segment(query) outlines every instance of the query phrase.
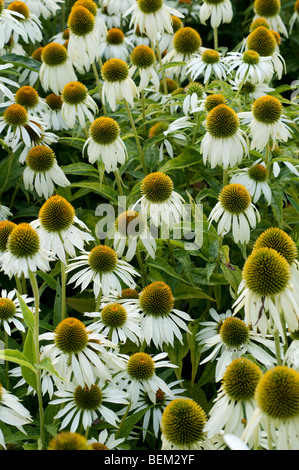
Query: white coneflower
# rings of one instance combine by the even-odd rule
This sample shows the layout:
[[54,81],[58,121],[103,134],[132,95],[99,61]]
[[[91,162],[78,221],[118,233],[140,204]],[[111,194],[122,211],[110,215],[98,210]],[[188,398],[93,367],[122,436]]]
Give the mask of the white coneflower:
[[4,0],[0,0],[0,49],[3,49],[7,43],[9,43],[11,39],[11,35],[12,31],[16,31],[22,36],[26,37],[26,33],[19,21],[20,19],[24,19],[24,16],[17,11],[5,9],[5,5]]
[[176,337],[182,344],[183,339],[182,332],[190,332],[188,328],[188,324],[192,319],[189,314],[174,307],[175,299],[171,289],[164,281],[156,281],[143,288],[140,293],[138,299],[134,300],[135,305],[139,307],[141,315],[141,330],[147,345],[153,343],[156,347],[161,349],[165,345],[169,344],[173,346]]
[[[23,433],[26,434],[23,426],[32,422],[32,418],[29,411],[22,405],[18,397],[14,395],[7,390],[0,384],[0,420],[9,426],[14,426],[18,429]],[[5,439],[2,430],[0,430],[0,443],[6,450]]]
[[219,195],[219,202],[214,207],[210,213],[208,219],[210,222],[214,221],[218,222],[217,230],[218,234],[224,236],[231,230],[233,238],[236,243],[249,243],[250,239],[250,226],[253,230],[260,219],[260,214],[252,203],[250,194],[246,187],[240,184],[234,183],[224,186]]
[[140,79],[138,86],[138,90],[141,91],[148,87],[149,83],[152,82],[156,90],[158,90],[160,85],[160,80],[158,75],[154,67],[155,58],[154,51],[149,47],[145,45],[137,45],[133,50],[130,55],[130,60],[132,64],[129,71],[130,77],[134,76],[135,72],[138,72]]
[[81,82],[76,81],[74,82],[70,82],[63,87],[61,98],[62,96],[62,108],[61,113],[62,117],[71,130],[74,127],[76,122],[79,122],[80,126],[84,129],[86,125],[86,118],[91,124],[94,120],[94,115],[98,112],[98,107],[93,98],[89,95],[87,87]]
[[42,134],[42,128],[40,125],[40,119],[29,114],[24,106],[17,104],[13,104],[6,109],[2,117],[0,117],[0,134],[5,129],[7,129],[4,140],[11,149],[15,151],[18,146],[24,143],[26,147],[31,147],[32,142],[31,135],[33,133],[40,138]]
[[70,278],[69,283],[75,283],[75,288],[80,285],[83,291],[92,281],[95,298],[98,298],[100,293],[108,297],[110,293],[116,291],[121,295],[122,287],[122,282],[127,286],[134,289],[135,285],[133,277],[139,275],[137,271],[128,263],[118,258],[116,252],[108,246],[102,245],[97,245],[89,252],[84,252],[80,255],[70,261],[66,271],[69,272],[79,268],[79,271]]
[[285,336],[283,323],[285,322],[291,331],[295,331],[299,327],[298,302],[298,292],[295,292],[292,282],[292,271],[287,259],[274,249],[262,246],[254,249],[245,262],[242,272],[242,280],[239,286],[238,293],[238,297],[233,306],[235,315],[243,306],[246,320],[246,321],[251,324],[254,331],[259,330],[264,337],[269,332],[270,333],[274,330],[278,331],[282,338]]
[[176,368],[177,366],[171,363],[166,359],[167,355],[164,351],[153,356],[153,355],[143,352],[137,352],[130,355],[120,355],[124,361],[124,367],[123,371],[118,372],[114,377],[115,382],[119,390],[124,390],[127,394],[133,407],[135,407],[142,394],[147,393],[149,399],[152,403],[156,403],[157,396],[156,394],[159,389],[168,395],[172,396],[171,390],[167,384],[158,374],[157,369],[162,368]]
[[286,166],[289,171],[298,177],[299,177],[299,172],[297,168],[297,165],[292,163],[291,161],[284,161],[283,156],[282,149],[277,145],[270,148],[272,158],[271,162],[273,166],[273,174],[276,178],[279,175],[281,170],[280,165],[281,163]]
[[172,49],[173,47],[173,41],[174,35],[182,26],[183,28],[183,23],[181,19],[173,15],[171,17],[173,29],[172,33],[165,32],[161,35],[160,33],[159,44],[160,51],[168,51]]
[[142,344],[143,337],[140,325],[140,314],[134,305],[127,302],[125,303],[115,302],[111,301],[100,308],[100,312],[89,312],[84,314],[85,316],[90,317],[95,321],[87,326],[90,330],[103,335],[111,339],[114,344],[125,344],[128,340],[138,345]]
[[127,63],[120,59],[111,58],[105,62],[101,70],[102,77],[104,81],[102,92],[102,99],[109,104],[112,111],[115,111],[117,103],[126,100],[132,107],[134,104],[134,98],[139,98],[139,92],[134,82],[129,75],[129,67]]
[[275,88],[271,88],[267,83],[255,83],[248,81],[242,82],[239,80],[229,80],[232,90],[236,91],[239,95],[240,94],[253,101],[263,96],[267,95],[275,90]]
[[[123,257],[126,261],[130,262],[136,253],[139,241],[141,242],[150,257],[151,256],[154,260],[156,249],[156,242],[151,233],[146,220],[139,212],[132,210],[127,210],[120,214],[115,221],[115,231],[113,236],[114,242],[114,248],[119,257]],[[125,253],[126,246],[127,248],[126,253]]]
[[132,14],[130,22],[130,28],[133,24],[135,27],[138,25],[141,33],[146,34],[152,41],[156,41],[159,39],[159,35],[165,32],[173,33],[172,16],[173,15],[181,18],[185,16],[175,9],[164,4],[163,0],[136,0],[132,6],[125,12],[125,16]]
[[119,416],[122,412],[122,409],[116,413],[113,409],[111,405],[128,405],[128,399],[126,394],[115,387],[113,383],[109,383],[102,381],[90,385],[84,384],[78,384],[75,382],[66,384],[65,389],[58,389],[53,396],[58,397],[51,400],[50,405],[64,404],[63,408],[55,415],[54,419],[58,419],[62,418],[59,429],[65,429],[70,425],[70,432],[76,432],[81,424],[84,430],[90,428],[97,419],[101,419],[115,427],[117,426],[120,420]]
[[116,361],[112,362],[112,357],[117,356],[114,350],[118,347],[102,335],[89,330],[83,322],[74,317],[68,317],[58,324],[53,332],[44,333],[40,335],[40,341],[50,341],[50,343],[43,345],[43,351],[44,357],[50,358],[55,365],[55,369],[61,378],[64,379],[64,383],[75,381],[83,386],[86,384],[90,386],[98,379],[106,381],[112,379],[112,372],[119,369],[116,365]]
[[186,116],[193,113],[193,111],[197,106],[199,101],[207,97],[204,88],[202,84],[197,82],[191,82],[184,88],[184,92],[186,95],[183,102],[183,111]]
[[212,109],[221,104],[229,105],[228,104],[228,102],[225,96],[221,93],[214,93],[206,95],[206,93],[202,98],[198,100],[198,103],[196,107],[192,109],[192,113],[200,112],[204,111],[206,115],[208,113],[212,110]]
[[200,54],[194,54],[192,58],[188,61],[186,67],[187,73],[190,73],[191,79],[194,80],[199,77],[203,75],[203,81],[205,84],[213,77],[219,80],[226,80],[227,71],[226,69],[225,62],[223,62],[221,54],[217,51],[212,49],[206,49]]
[[[39,78],[39,70],[32,70],[25,68],[21,71],[20,69],[20,75],[19,82],[22,83],[28,80],[28,85],[34,88]],[[43,48],[42,46],[34,50],[31,55],[31,58],[35,60],[36,61],[41,63],[41,55]],[[26,51],[16,51],[14,52],[13,50],[9,52],[11,53],[15,53],[18,55],[26,55]]]
[[258,52],[251,50],[247,50],[242,53],[240,52],[229,52],[226,57],[223,58],[223,62],[227,64],[227,72],[230,76],[235,69],[235,79],[241,81],[246,80],[250,81],[254,83],[259,83],[268,82],[273,78],[274,70],[271,57],[265,56],[260,56]]
[[122,60],[127,61],[131,50],[133,47],[129,40],[120,28],[110,28],[107,32],[106,36],[101,39],[99,47],[100,49],[100,55],[102,59],[107,60],[113,58],[118,58]]
[[283,359],[283,364],[288,366],[298,371],[299,373],[299,330],[298,330],[290,332],[290,333],[288,346],[285,352]]
[[166,151],[169,157],[172,158],[174,157],[174,151],[173,147],[177,146],[181,147],[188,144],[188,138],[183,130],[193,127],[195,124],[191,122],[189,116],[185,116],[175,119],[173,122],[169,123],[166,121],[160,121],[155,124],[150,128],[149,133],[149,138],[156,138],[161,136],[161,141],[160,139],[156,142],[159,147],[159,158],[161,162],[163,159],[164,151]]
[[171,391],[171,396],[170,396],[161,390],[159,388],[156,393],[156,400],[154,404],[149,400],[147,393],[141,394],[135,408],[134,409],[134,413],[137,413],[142,410],[147,409],[142,419],[142,436],[144,441],[148,435],[148,434],[153,433],[156,438],[159,438],[160,432],[160,426],[163,412],[167,405],[174,399],[178,397],[182,397],[185,390],[182,386],[182,381],[178,380],[168,384],[168,386]]
[[18,104],[26,108],[26,109],[32,116],[36,116],[40,119],[43,120],[49,109],[45,99],[40,97],[39,93],[34,88],[29,85],[26,85],[19,88],[11,100],[2,104],[8,106],[14,104]]
[[141,45],[145,45],[149,47],[151,46],[151,41],[149,37],[145,34],[143,34],[141,33],[139,28],[138,25],[137,26],[127,32],[127,37],[128,39],[135,47]]
[[94,163],[99,160],[103,162],[105,169],[108,173],[117,169],[118,164],[123,165],[127,158],[127,152],[126,147],[119,135],[120,133],[120,129],[118,123],[113,119],[109,117],[99,117],[94,120],[89,129],[90,136],[86,141],[83,148],[83,154],[86,147],[86,150],[88,157],[90,163]]
[[69,38],[69,28],[66,29],[56,34],[52,37],[51,38],[51,42],[55,42],[60,44],[63,45],[64,45]]
[[[18,298],[15,289],[9,292],[5,289],[1,289],[0,306],[0,323],[3,327],[5,332],[9,335],[11,335],[11,325],[19,331],[25,332],[25,328],[22,310],[20,306],[20,302]],[[25,294],[20,296],[26,305],[27,305],[34,301],[34,299],[29,297]]]
[[18,43],[20,37],[27,43],[41,42],[43,37],[42,32],[42,25],[40,21],[37,16],[30,12],[30,10],[26,4],[22,1],[17,0],[9,4],[8,10],[20,13],[24,17],[17,20],[20,21],[22,28],[24,32],[20,35],[19,31],[13,28],[11,32],[13,40]]
[[268,180],[268,171],[265,164],[258,159],[251,167],[240,169],[233,173],[230,183],[237,183],[245,186],[248,190],[252,198],[253,203],[256,203],[260,198],[263,194],[268,204],[271,204],[272,192],[267,180]]
[[84,7],[85,8],[94,16],[96,28],[98,29],[100,37],[104,37],[106,35],[107,31],[107,27],[106,23],[99,13],[100,13],[100,10],[97,3],[93,0],[76,0],[73,5],[72,8],[76,8],[78,6]]
[[110,15],[111,14],[119,14],[123,15],[133,4],[135,0],[105,0],[105,4]]
[[14,148],[17,149],[23,145],[23,149],[19,156],[19,160],[22,164],[25,162],[27,155],[30,150],[36,146],[41,145],[50,146],[59,141],[59,137],[57,135],[51,132],[47,128],[47,124],[44,122],[38,123],[36,118],[34,118],[34,123],[39,132],[37,132],[33,129],[27,125],[25,127],[29,135],[31,141],[29,146],[28,143],[22,143],[22,141]]
[[231,310],[228,315],[223,319],[219,318],[216,322],[211,322],[203,323],[202,326],[207,326],[200,330],[196,337],[201,347],[201,352],[203,353],[211,349],[213,350],[199,363],[202,364],[212,361],[216,361],[215,378],[216,382],[220,381],[223,377],[227,368],[234,359],[249,355],[262,366],[269,368],[276,364],[275,351],[275,345],[273,340],[269,338],[264,338],[253,332],[249,325],[243,320],[232,315]]
[[94,450],[111,450],[113,449],[120,450],[120,444],[126,439],[124,438],[116,438],[116,437],[115,433],[108,434],[108,430],[107,429],[103,429],[99,434],[97,438],[97,439],[93,437],[88,441],[93,451]]
[[43,49],[41,55],[42,65],[41,65],[39,74],[41,85],[45,91],[51,91],[58,95],[62,92],[64,86],[71,81],[77,81],[77,77],[72,64],[68,57],[67,49],[63,45],[53,42],[46,45]]
[[107,28],[110,29],[114,27],[118,28],[123,21],[124,23],[125,25],[128,19],[123,16],[118,13],[116,14],[109,13],[108,10],[107,6],[104,4],[102,4],[100,9],[98,11],[98,15],[104,22]]
[[14,222],[10,221],[5,218],[3,221],[1,217],[0,220],[0,254],[4,252],[6,249],[7,241],[10,234],[13,229],[16,225]]
[[240,163],[244,156],[248,154],[248,145],[245,133],[240,128],[240,124],[238,114],[230,107],[225,104],[220,104],[214,107],[209,111],[203,124],[206,128],[206,132],[202,140],[200,150],[203,155],[203,161],[205,165],[208,159],[212,169],[218,165],[223,166],[223,170],[229,167],[233,167]]
[[249,420],[253,414],[255,407],[254,395],[257,386],[262,376],[262,369],[254,362],[246,358],[235,358],[228,366],[222,379],[221,386],[214,401],[214,404],[209,412],[209,418],[205,426],[204,430],[207,434],[208,439],[222,432],[226,433],[230,433],[240,437],[244,428],[244,420]]
[[51,16],[56,14],[60,8],[61,8],[59,4],[64,2],[64,0],[24,0],[24,1],[28,6],[30,10],[31,11],[39,18],[41,17],[45,19],[47,19]]
[[61,95],[58,95],[54,93],[49,93],[45,99],[47,104],[49,108],[48,112],[45,118],[47,125],[50,129],[54,131],[65,130],[69,129],[69,127],[62,117],[61,110],[62,112],[62,104],[63,104]]
[[54,437],[50,439],[47,446],[47,450],[52,451],[70,450],[74,451],[75,450],[92,450],[91,444],[87,440],[82,434],[76,432],[72,433],[69,431],[60,431]]
[[173,227],[174,223],[178,223],[185,219],[186,213],[184,206],[184,200],[182,196],[174,190],[173,182],[169,176],[161,172],[155,172],[147,175],[141,182],[141,189],[142,197],[134,204],[133,211],[140,204],[141,208],[141,212],[145,217],[149,216],[152,223],[155,227],[163,226],[166,230]]
[[11,278],[11,277],[16,275],[20,278],[23,274],[25,278],[29,278],[29,271],[34,272],[38,270],[45,272],[50,270],[50,266],[49,262],[53,260],[53,256],[41,247],[39,236],[35,229],[29,223],[21,223],[14,227],[9,236],[7,242],[7,249],[0,255],[0,263],[2,271]]
[[232,5],[230,0],[204,0],[204,1],[200,9],[199,16],[201,23],[205,25],[207,20],[210,19],[210,21],[212,28],[218,28],[221,23],[231,23],[233,16],[233,12]]
[[98,59],[100,52],[99,48],[100,42],[100,38],[106,34],[106,27],[100,28],[96,21],[95,15],[88,9],[81,5],[74,5],[68,18],[68,26],[70,33],[68,43],[68,56],[74,65],[76,65],[88,71],[93,63]]
[[[192,56],[201,51],[202,40],[200,35],[194,28],[186,26],[188,27],[182,27],[177,30],[173,36],[172,47],[166,54],[163,58],[162,61],[163,64],[167,64],[173,62],[187,62],[191,60]],[[166,69],[165,72],[167,75],[171,74],[183,78],[186,74],[186,66],[178,65],[180,66],[171,66]]]
[[291,17],[289,25],[290,27],[289,33],[292,34],[293,29],[296,22],[297,21],[299,20],[299,0],[296,0],[295,4],[294,5],[294,12],[292,16]]
[[277,227],[270,227],[260,234],[254,244],[254,249],[265,247],[271,248],[275,250],[279,253],[286,259],[290,266],[292,276],[291,281],[294,286],[294,292],[297,294],[299,286],[299,274],[298,251],[297,246],[291,236],[281,229]]
[[[181,104],[175,95],[181,92],[183,93],[183,89],[179,87],[179,83],[175,80],[166,76],[165,83],[164,80],[160,80],[159,90],[155,91],[150,88],[148,90],[149,98],[153,101],[158,102],[163,111],[166,107],[172,115],[176,115],[180,107],[181,109]],[[163,88],[166,81],[166,90]]]
[[26,167],[23,173],[23,180],[25,189],[35,190],[40,197],[44,197],[46,199],[54,193],[55,185],[62,187],[69,186],[71,183],[66,177],[63,171],[58,165],[55,154],[52,149],[44,145],[39,145],[32,148],[27,155],[25,163],[26,163]]
[[168,403],[163,412],[161,419],[161,429],[162,451],[175,450],[200,450],[204,439],[205,438],[204,429],[207,419],[207,415],[203,409],[197,402],[190,398],[181,397],[183,398],[175,398]]
[[36,230],[40,239],[41,245],[53,253],[62,261],[66,264],[66,253],[72,257],[76,256],[76,248],[80,250],[84,248],[85,243],[89,243],[93,238],[85,224],[75,215],[75,211],[72,205],[64,198],[58,195],[54,195],[49,197],[40,209],[38,218],[30,223]]
[[260,17],[264,18],[268,21],[270,28],[277,32],[281,33],[288,38],[288,33],[287,29],[282,20],[280,16],[281,4],[280,0],[254,0],[254,11],[255,15],[254,19]]
[[3,76],[2,74],[4,70],[7,70],[13,67],[14,67],[14,65],[10,63],[6,64],[0,64],[0,70],[1,74],[0,79],[0,92],[11,100],[15,99],[14,98],[14,95],[10,89],[5,85],[8,85],[14,87],[19,88],[19,84],[16,82]]
[[12,213],[11,211],[7,206],[3,205],[0,202],[0,221],[5,220],[7,220],[11,215],[12,217]]
[[272,65],[277,75],[278,79],[281,79],[283,73],[286,72],[286,66],[285,61],[281,54],[279,53],[277,45],[277,39],[274,32],[270,30],[267,26],[262,25],[253,29],[247,38],[245,42],[247,50],[254,51],[258,53],[260,57],[270,57],[271,59]]
[[246,444],[251,438],[254,444],[254,448],[258,449],[261,430],[266,430],[267,434],[268,448],[279,450],[298,450],[299,419],[299,372],[286,366],[277,366],[266,372],[261,378],[256,388],[255,395],[256,406],[253,414],[247,423],[241,438]]
[[242,122],[243,123],[249,125],[250,135],[252,139],[251,144],[251,149],[255,149],[259,151],[263,150],[271,140],[274,147],[279,140],[286,142],[291,136],[291,130],[287,123],[293,122],[283,114],[283,107],[279,99],[273,96],[267,95],[259,98],[252,104],[252,111],[248,112],[242,112],[238,114]]

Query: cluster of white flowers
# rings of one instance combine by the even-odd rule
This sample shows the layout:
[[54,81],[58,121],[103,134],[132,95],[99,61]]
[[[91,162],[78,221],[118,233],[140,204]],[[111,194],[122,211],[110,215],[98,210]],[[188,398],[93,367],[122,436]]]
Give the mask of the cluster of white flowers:
[[[298,31],[299,6],[296,0],[293,12],[285,11],[279,0],[254,0],[239,44],[220,47],[223,29],[241,26],[233,23],[236,4],[228,0],[202,0],[199,5],[188,1],[140,0],[0,0],[0,143],[2,150],[0,178],[0,325],[5,339],[3,376],[6,383],[0,384],[0,421],[23,432],[29,447],[49,450],[150,448],[154,439],[161,450],[299,449],[299,268],[297,242],[298,220],[298,131],[296,124],[299,104],[282,96],[290,88],[277,85],[288,71],[282,45]],[[107,200],[114,214],[105,233],[99,231],[96,208]],[[0,444],[5,450],[13,439],[0,425]],[[194,244],[173,235],[179,230],[197,235]],[[189,222],[189,209],[196,216],[201,203],[202,219]],[[35,427],[39,418],[39,429],[26,434],[25,425]],[[29,399],[31,394],[37,399],[38,414]],[[22,389],[23,405],[12,388]],[[213,385],[204,394],[207,381]]]

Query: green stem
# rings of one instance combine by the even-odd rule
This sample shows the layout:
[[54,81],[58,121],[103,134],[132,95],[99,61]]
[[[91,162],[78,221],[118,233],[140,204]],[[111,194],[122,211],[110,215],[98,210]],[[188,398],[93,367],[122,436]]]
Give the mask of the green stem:
[[131,403],[129,403],[125,413],[119,425],[118,429],[115,434],[115,438],[117,439],[123,426],[125,422],[131,407]]
[[238,90],[234,98],[235,101],[238,97],[240,93],[247,78],[249,71],[249,67],[251,66],[248,66],[247,70],[240,85],[239,86]]
[[265,160],[266,168],[268,169],[269,164],[270,148],[270,142],[269,140],[266,147],[265,156]]
[[101,301],[102,297],[102,292],[101,290],[96,300],[96,303],[95,312],[99,312],[100,308]]
[[173,250],[170,239],[167,239],[168,248],[171,262],[174,266],[175,264],[175,259],[174,255]]
[[218,28],[216,27],[214,28],[213,28],[214,44],[214,49],[217,50],[218,48]]
[[280,341],[279,333],[276,327],[273,333],[275,345],[276,355],[277,362],[277,366],[283,365],[282,364],[281,354]]
[[130,122],[135,138],[136,143],[140,156],[142,166],[145,174],[148,174],[148,171],[145,162],[143,150],[141,146],[139,138],[134,121],[129,105],[125,99],[124,98],[124,102],[126,109]]
[[144,137],[147,138],[146,120],[145,109],[145,101],[144,92],[142,89],[141,93],[141,97],[142,111],[143,127],[144,133]]
[[[6,388],[9,392],[10,385],[9,372],[9,361],[5,361],[6,365]],[[8,348],[8,335],[5,331],[4,349],[7,350]]]
[[137,246],[136,252],[136,256],[140,267],[140,269],[142,273],[142,284],[144,288],[147,284],[147,271],[145,266],[142,260],[142,258],[139,247]]
[[102,88],[99,76],[96,65],[95,63],[92,63],[92,67],[95,77],[99,94],[100,94],[100,98],[102,103],[103,113],[105,115],[107,115],[107,109],[106,111],[105,101],[102,95]]
[[66,317],[66,286],[67,276],[64,262],[62,260],[61,263],[61,287],[62,291],[61,308],[61,321],[63,321]]
[[118,191],[120,195],[123,195],[122,182],[121,177],[119,173],[119,172],[118,168],[114,173],[116,180],[118,188]]
[[162,73],[162,78],[164,93],[167,94],[168,94],[167,82],[166,79],[165,72],[163,67],[161,53],[158,39],[156,42],[156,47],[158,59],[160,67],[161,75]]
[[9,180],[11,173],[13,161],[13,156],[11,153],[9,156],[7,172],[6,177],[1,189],[0,194],[0,198],[1,198],[4,191],[5,190]]
[[[36,359],[36,364],[40,363],[39,337],[39,302],[40,304],[39,295],[39,291],[35,273],[29,270],[29,277],[33,293],[34,299],[35,321],[35,337]],[[36,376],[37,380],[37,391],[36,389],[38,400],[39,409],[40,429],[40,434],[41,450],[44,446],[44,414],[42,398],[41,381],[41,369],[37,368]]]

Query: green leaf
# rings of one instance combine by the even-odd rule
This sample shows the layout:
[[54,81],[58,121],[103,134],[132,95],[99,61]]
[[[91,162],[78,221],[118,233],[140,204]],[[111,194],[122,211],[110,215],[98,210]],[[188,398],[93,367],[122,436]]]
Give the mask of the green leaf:
[[36,271],[36,275],[37,273],[47,284],[51,289],[56,290],[57,283],[54,277],[47,273],[45,273],[41,271]]
[[165,352],[167,352],[169,358],[172,364],[176,365],[177,366],[174,370],[175,373],[178,380],[181,380],[181,377],[183,365],[183,361],[184,357],[188,354],[189,348],[188,342],[186,339],[186,335],[183,335],[183,343],[182,343],[176,338],[175,338],[173,346],[169,345],[164,345]]
[[91,192],[93,191],[101,195],[107,199],[112,201],[116,203],[118,202],[118,193],[109,187],[100,183],[95,182],[83,181],[82,182],[72,183],[72,187],[76,187],[88,189],[90,193]]
[[57,372],[54,367],[50,358],[49,357],[45,357],[39,364],[36,364],[36,368],[39,369],[45,370],[51,374],[53,374],[55,375],[62,380],[64,380]]
[[131,433],[135,425],[141,420],[144,415],[153,405],[151,406],[146,407],[138,412],[135,412],[130,416],[126,418],[122,425],[117,433],[117,438],[124,438],[128,437]]
[[242,270],[237,267],[230,264],[228,265],[222,263],[221,266],[222,271],[225,277],[233,289],[235,293],[237,293],[240,283],[242,279]]
[[98,175],[98,174],[95,168],[90,164],[82,162],[77,162],[79,163],[75,163],[65,166],[61,167],[63,171],[66,175],[75,175],[90,176],[91,173]]
[[186,282],[182,278],[164,259],[160,258],[155,258],[155,260],[152,260],[146,264],[149,264],[147,265],[162,271],[175,278],[181,280],[179,281]]
[[66,300],[67,305],[76,311],[80,313],[91,312],[95,310],[96,303],[94,298],[84,298],[68,297]]
[[161,172],[166,172],[170,170],[173,170],[185,168],[199,163],[201,159],[201,157],[200,153],[193,148],[188,148],[183,151],[179,156],[171,159],[164,164],[159,170]]
[[59,324],[61,320],[62,302],[62,289],[59,280],[57,280],[56,289],[56,294],[54,303],[53,322],[54,327],[55,327]]
[[35,330],[35,317],[33,313],[29,308],[20,294],[16,291],[18,299],[20,303],[20,307],[22,311],[24,320],[26,324],[33,334],[34,334]]
[[[23,354],[33,366],[36,361],[36,353],[35,338],[33,332],[29,329],[27,332],[26,338],[24,344],[23,350]],[[26,366],[21,366],[22,376],[29,385],[35,390],[37,390],[37,381],[36,372]]]
[[11,63],[16,67],[21,67],[29,69],[36,72],[39,72],[41,64],[40,62],[30,57],[23,56],[15,54],[7,54],[9,55],[2,56],[0,59],[0,63]]
[[21,352],[19,350],[3,349],[4,350],[0,350],[0,359],[7,361],[13,362],[21,366],[22,367],[27,367],[36,373],[36,369],[33,364],[30,363],[25,355]]
[[212,297],[205,293],[201,288],[197,287],[193,287],[189,285],[183,284],[185,285],[179,284],[176,288],[174,292],[174,296],[176,300],[200,299],[206,299],[212,301],[216,301]]
[[287,194],[287,198],[291,204],[297,212],[298,214],[299,212],[299,203],[293,199],[293,198],[288,195]]

